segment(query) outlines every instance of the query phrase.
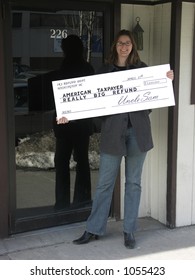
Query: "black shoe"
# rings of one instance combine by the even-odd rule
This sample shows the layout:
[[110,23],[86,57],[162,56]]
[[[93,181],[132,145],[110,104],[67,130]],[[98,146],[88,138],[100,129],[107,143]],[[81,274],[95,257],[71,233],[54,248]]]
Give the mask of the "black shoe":
[[124,231],[124,244],[126,248],[130,249],[134,249],[136,241],[135,243],[135,241],[134,234],[132,233],[125,233]]
[[98,239],[98,235],[93,234],[86,231],[84,233],[79,239],[73,240],[73,243],[78,245],[83,244],[85,244],[92,240],[94,237],[96,241]]

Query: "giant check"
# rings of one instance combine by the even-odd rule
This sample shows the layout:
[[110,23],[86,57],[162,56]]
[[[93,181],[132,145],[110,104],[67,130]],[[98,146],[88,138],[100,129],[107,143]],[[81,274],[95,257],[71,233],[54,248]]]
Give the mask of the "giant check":
[[93,117],[120,113],[171,106],[175,105],[174,95],[173,91],[172,82],[166,75],[167,71],[170,70],[169,64],[165,64],[157,66],[147,67],[131,70],[121,71],[77,78],[54,81],[52,83],[57,114],[57,118],[65,116],[67,119],[72,120]]

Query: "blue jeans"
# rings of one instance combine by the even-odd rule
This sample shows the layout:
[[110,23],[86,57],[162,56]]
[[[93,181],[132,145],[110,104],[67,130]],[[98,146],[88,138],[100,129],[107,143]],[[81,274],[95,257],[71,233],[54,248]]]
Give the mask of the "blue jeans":
[[[128,128],[126,135],[126,142],[127,154],[125,157],[125,186],[124,209],[124,219],[123,228],[124,232],[129,233],[136,231],[136,223],[138,215],[140,201],[141,191],[141,178],[143,165],[147,152],[141,152],[138,146],[134,132],[133,128]],[[86,230],[91,233],[99,235],[105,234],[106,230],[107,221],[109,214],[113,192],[121,161],[122,156],[118,156],[109,154],[101,153],[100,160],[99,174],[99,178],[94,197],[93,202],[91,213],[87,221]]]

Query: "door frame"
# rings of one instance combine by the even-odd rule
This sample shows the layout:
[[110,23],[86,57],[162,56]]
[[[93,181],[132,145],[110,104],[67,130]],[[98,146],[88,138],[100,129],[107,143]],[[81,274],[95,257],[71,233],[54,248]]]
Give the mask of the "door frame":
[[[71,211],[56,213],[50,211],[52,210],[44,206],[45,211],[41,213],[41,208],[39,214],[34,213],[34,215],[30,217],[26,217],[16,214],[16,181],[15,158],[15,145],[14,116],[14,111],[10,109],[10,118],[7,118],[7,123],[8,129],[11,133],[6,137],[10,139],[8,143],[9,156],[6,158],[10,163],[7,169],[7,174],[9,171],[9,176],[5,176],[5,182],[10,178],[12,180],[4,184],[3,188],[6,188],[6,192],[7,198],[2,198],[8,209],[4,213],[4,219],[9,216],[9,223],[3,227],[7,229],[4,234],[11,234],[43,228],[67,224],[78,222],[86,220],[91,211],[90,207],[81,209],[69,210]],[[101,3],[98,1],[89,2],[81,1],[64,1],[56,0],[55,5],[55,10],[63,9],[66,10],[75,10],[75,8],[85,10],[92,10],[104,12],[104,39],[104,56],[108,55],[110,49],[110,45],[113,38],[115,25],[113,21],[113,4],[109,1],[105,1]],[[42,0],[38,1],[15,0],[14,2],[10,1],[12,3],[8,6],[6,6],[7,14],[8,14],[6,26],[9,26],[8,38],[10,51],[6,53],[6,60],[10,62],[5,64],[8,64],[9,73],[12,73],[12,54],[11,47],[12,49],[11,34],[11,10],[31,10],[54,11],[53,1],[50,0],[46,1]],[[12,91],[13,93],[12,85],[8,86],[6,83],[6,90],[8,91],[7,98],[8,107],[13,108]],[[6,139],[4,139],[4,143],[1,144],[5,146]],[[11,76],[10,80],[12,80]]]
[[5,3],[1,0],[0,3],[0,38],[2,38],[0,41],[0,82],[1,86],[0,103],[0,125],[1,129],[0,146],[0,152],[1,156],[0,163],[1,176],[0,189],[1,194],[0,199],[0,236],[6,236],[8,233],[8,197],[9,193],[8,191],[9,187],[8,182],[8,174],[9,170],[8,163],[8,134],[7,130],[6,103],[6,92],[5,69],[5,59],[4,55],[5,51],[5,42],[4,38],[6,21],[5,7]]
[[[1,177],[0,188],[1,193],[0,200],[0,236],[2,237],[12,233],[18,232],[25,229],[25,225],[32,223],[26,220],[15,222],[15,211],[14,213],[16,195],[15,191],[16,187],[15,168],[15,139],[13,110],[10,109],[10,104],[12,104],[11,96],[13,89],[9,81],[12,79],[11,32],[10,3],[12,1],[12,8],[25,9],[29,7],[38,8],[44,10],[44,6],[51,7],[54,1],[50,0],[45,1],[41,0],[36,3],[36,1],[14,0],[0,0],[0,61],[0,82],[1,86],[0,103],[0,125],[1,129],[0,146],[1,157],[0,162]],[[173,174],[167,174],[168,179],[167,184],[167,224],[170,228],[175,227],[176,179],[175,181],[176,171],[175,165],[177,158],[176,154],[177,132],[178,108],[169,111],[169,127],[168,152],[169,156],[168,161],[168,168]],[[62,3],[66,5],[66,9],[71,9],[72,6],[79,8],[87,7],[95,9],[105,4],[110,13],[110,17],[106,28],[105,35],[109,34],[105,43],[105,57],[109,51],[110,43],[120,26],[120,9],[121,3],[128,3],[135,4],[135,1],[119,0],[103,0],[98,1],[94,0],[88,1],[73,1],[56,0],[55,5],[56,10]],[[180,17],[181,3],[184,2],[180,0],[174,1],[163,1],[155,2],[147,1],[136,1],[142,4],[153,5],[166,2],[172,2],[173,9],[172,16],[172,25],[171,38],[171,51],[176,52],[179,40],[180,29],[176,27]],[[114,195],[113,214],[120,219],[120,177],[118,181]],[[178,72],[179,70],[177,61],[178,57],[178,52],[171,55],[171,66],[176,70],[174,84],[176,94],[178,89]],[[87,216],[89,212],[81,214]],[[46,220],[51,218],[47,216]],[[175,6],[179,3],[179,7]],[[63,224],[63,216],[61,220]]]

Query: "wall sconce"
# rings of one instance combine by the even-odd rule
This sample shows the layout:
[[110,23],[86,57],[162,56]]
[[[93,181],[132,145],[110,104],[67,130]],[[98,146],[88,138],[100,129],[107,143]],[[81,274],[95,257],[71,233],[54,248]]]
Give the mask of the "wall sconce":
[[144,30],[142,28],[139,23],[140,21],[140,17],[136,17],[137,24],[136,25],[133,30],[133,33],[135,41],[137,46],[137,50],[143,50],[143,34]]

